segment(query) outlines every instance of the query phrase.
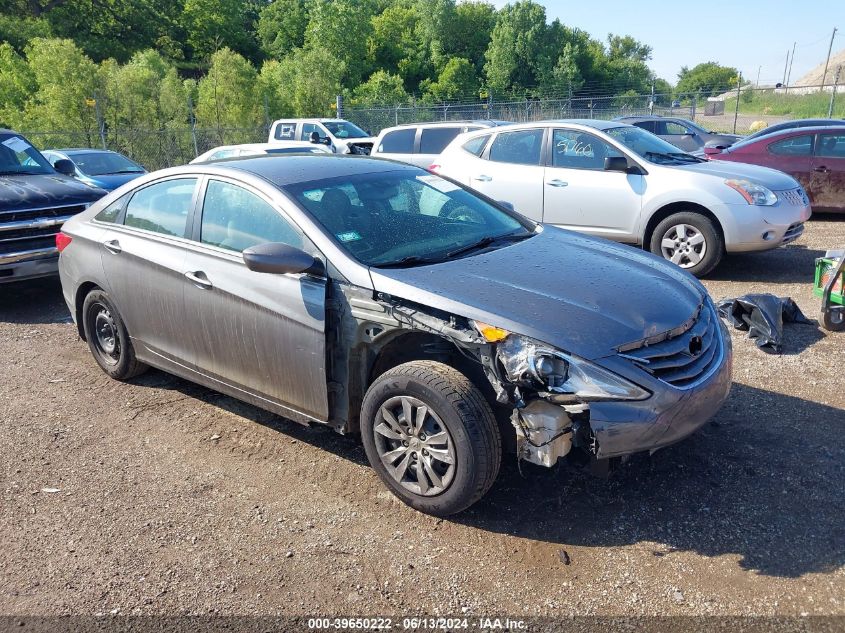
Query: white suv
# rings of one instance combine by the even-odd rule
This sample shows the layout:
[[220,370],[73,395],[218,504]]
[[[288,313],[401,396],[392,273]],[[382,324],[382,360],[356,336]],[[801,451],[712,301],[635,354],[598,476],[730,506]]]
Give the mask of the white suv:
[[407,124],[383,129],[378,136],[370,155],[404,162],[424,168],[428,168],[445,147],[459,134],[506,124],[502,122],[487,120],[477,121],[449,121]]
[[340,154],[360,154],[369,155],[375,139],[366,132],[351,122],[341,119],[320,119],[283,119],[275,121],[271,127],[268,142],[273,143],[283,141],[303,141],[323,144],[330,148],[332,152]]
[[785,173],[764,167],[698,159],[641,128],[613,121],[570,120],[529,123],[467,133],[457,137],[442,153],[430,170],[466,184],[493,199],[510,203],[518,211],[534,220],[644,247],[700,277],[715,268],[725,252],[764,251],[798,239],[811,212],[808,197],[797,181]]

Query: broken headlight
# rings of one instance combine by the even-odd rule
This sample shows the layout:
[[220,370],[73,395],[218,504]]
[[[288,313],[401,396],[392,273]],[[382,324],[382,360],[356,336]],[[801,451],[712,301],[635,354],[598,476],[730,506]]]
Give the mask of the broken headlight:
[[626,400],[641,400],[650,396],[649,392],[621,377],[589,361],[553,348],[519,335],[511,334],[497,347],[497,356],[505,371],[509,380],[520,385],[562,396],[569,395],[573,401]]

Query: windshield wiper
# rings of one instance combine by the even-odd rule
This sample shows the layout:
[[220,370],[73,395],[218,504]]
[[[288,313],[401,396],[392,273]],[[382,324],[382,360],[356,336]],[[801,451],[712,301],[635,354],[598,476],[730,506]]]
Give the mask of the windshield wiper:
[[528,238],[534,234],[530,233],[508,234],[497,236],[486,236],[473,243],[448,252],[446,255],[449,258],[464,254],[476,250],[485,248],[499,241],[518,241]]
[[34,171],[23,171],[1,170],[0,175],[5,175],[9,176],[16,175],[46,175],[48,172]]
[[678,152],[676,153],[671,153],[670,155],[689,162],[708,162],[703,159],[684,152]]
[[700,160],[688,154],[680,152],[662,153],[664,152],[645,152],[645,157],[647,158],[651,157],[658,158],[668,161],[674,161],[686,163],[691,162],[700,162]]
[[442,263],[444,260],[440,258],[431,258],[414,255],[412,256],[407,256],[397,260],[374,264],[372,265],[378,268],[399,268],[438,263]]
[[105,172],[98,175],[112,175],[130,173],[143,173],[143,170],[133,169],[124,169],[120,170],[111,172]]

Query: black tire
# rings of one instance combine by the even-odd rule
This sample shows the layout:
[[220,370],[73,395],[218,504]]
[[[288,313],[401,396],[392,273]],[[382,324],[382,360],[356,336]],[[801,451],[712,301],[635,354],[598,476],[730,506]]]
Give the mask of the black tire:
[[831,332],[838,332],[845,331],[845,308],[841,308],[820,312],[820,320],[824,329]]
[[[448,516],[464,510],[480,499],[491,487],[498,473],[501,461],[501,439],[496,421],[489,405],[480,391],[464,374],[446,364],[430,361],[414,361],[397,366],[378,377],[369,388],[364,398],[360,420],[363,445],[371,465],[389,489],[406,504],[422,512],[437,516]],[[425,495],[411,491],[406,486],[414,482],[401,483],[389,472],[381,457],[380,450],[384,451],[385,437],[376,437],[376,427],[385,423],[383,408],[400,399],[415,399],[427,408],[427,420],[432,423],[437,435],[438,424],[444,426],[451,442],[454,460],[442,480],[450,479],[441,491]],[[407,466],[407,474],[417,480],[422,462],[412,461],[416,471]],[[426,477],[426,485],[436,480]]]
[[117,380],[128,380],[146,371],[148,367],[136,359],[134,349],[125,326],[119,313],[106,293],[98,288],[88,293],[83,303],[82,314],[83,327],[87,343],[97,363],[106,374]]
[[[693,239],[697,233],[704,238],[703,246],[679,241],[679,249],[685,248],[689,249],[686,254],[681,249],[679,265],[686,270],[697,277],[703,277],[713,270],[720,262],[724,255],[725,249],[724,241],[719,231],[711,219],[700,213],[693,211],[684,211],[669,216],[659,223],[652,233],[649,246],[649,250],[654,254],[670,261],[670,257],[663,247],[663,238],[679,237],[675,231],[681,224],[689,228],[683,233],[691,235],[686,239]],[[690,257],[694,258],[698,255],[701,259],[695,264]]]

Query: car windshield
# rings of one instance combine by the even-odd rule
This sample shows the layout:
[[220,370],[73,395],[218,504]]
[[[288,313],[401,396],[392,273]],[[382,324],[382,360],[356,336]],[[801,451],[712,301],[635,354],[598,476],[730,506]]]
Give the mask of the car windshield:
[[27,141],[19,135],[1,134],[0,139],[0,175],[18,175],[53,174],[55,171],[45,157]]
[[506,245],[535,235],[537,225],[528,220],[502,210],[455,184],[438,176],[415,170],[403,170],[341,177],[291,185],[285,188],[307,212],[314,216],[346,251],[365,265],[379,267],[407,267],[439,262]]
[[144,173],[143,168],[120,154],[108,152],[92,152],[88,153],[74,153],[69,156],[76,165],[80,172],[89,176],[95,176],[128,173]]
[[355,125],[347,121],[324,121],[323,124],[334,137],[339,139],[354,138],[364,138],[369,136],[367,133]]
[[697,158],[685,152],[679,151],[678,147],[667,142],[652,133],[635,126],[622,126],[606,129],[605,133],[615,140],[621,143],[627,148],[649,162],[657,164],[685,164],[702,162],[702,159]]

